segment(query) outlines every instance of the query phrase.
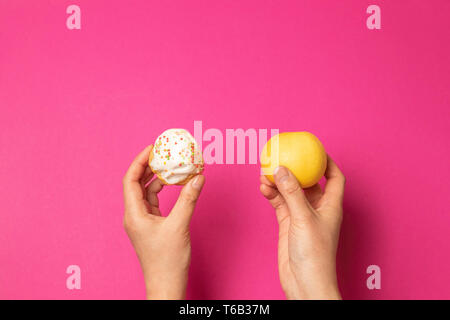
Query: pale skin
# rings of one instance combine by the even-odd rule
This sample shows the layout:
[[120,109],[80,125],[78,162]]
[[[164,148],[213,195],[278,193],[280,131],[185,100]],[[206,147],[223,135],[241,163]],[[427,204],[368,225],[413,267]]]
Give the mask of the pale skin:
[[271,204],[275,210],[279,227],[278,256],[279,275],[282,288],[288,299],[341,299],[336,276],[336,254],[343,211],[342,206],[345,182],[344,176],[332,159],[328,156],[328,163],[325,175],[327,182],[324,190],[317,184],[310,188],[302,190],[297,179],[287,168],[279,167],[275,170],[274,175],[275,184],[269,181],[265,176],[261,176],[260,190],[263,195]]
[[158,194],[163,188],[162,182],[157,178],[152,180],[153,174],[147,164],[153,145],[146,148],[135,158],[124,177],[123,182],[125,211],[124,218],[124,227],[135,249],[143,271],[146,287],[147,299],[167,299],[176,300],[185,298],[191,254],[189,225],[198,198],[205,180],[203,175],[198,175],[192,179],[183,187],[173,208],[167,217],[163,217],[159,208]]
[[[335,268],[336,253],[342,216],[342,203],[345,178],[334,162],[328,157],[328,167],[326,172],[327,184],[323,192],[318,184],[303,191],[292,173],[284,167],[280,167],[275,170],[275,184],[271,182],[262,175],[260,188],[261,192],[274,207],[279,225],[278,264],[281,285],[288,299],[340,299]],[[167,217],[162,217],[159,207],[158,193],[163,189],[163,185],[158,178],[153,179],[153,174],[147,164],[148,159],[153,146],[148,146],[133,161],[123,179],[125,211],[124,218],[124,226],[136,252],[143,271],[148,299],[185,299],[191,255],[189,224],[205,180],[204,175],[199,175],[190,180],[182,189],[176,203]]]

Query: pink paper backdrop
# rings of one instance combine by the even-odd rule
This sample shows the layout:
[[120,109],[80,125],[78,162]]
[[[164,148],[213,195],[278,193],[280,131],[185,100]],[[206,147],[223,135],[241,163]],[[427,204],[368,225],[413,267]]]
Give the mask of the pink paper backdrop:
[[[282,131],[311,131],[317,135],[347,176],[344,221],[338,259],[339,279],[344,298],[368,299],[391,298],[450,298],[449,166],[450,1],[311,1],[199,1],[95,1],[91,0],[55,1],[0,0],[0,298],[123,299],[144,298],[144,284],[136,256],[122,228],[123,205],[121,179],[133,157],[166,128],[183,127],[193,132],[193,120],[202,120],[204,129],[278,128]],[[206,171],[207,182],[192,223],[193,252],[188,297],[203,299],[284,299],[277,276],[277,225],[272,208],[259,196],[258,165],[210,165]],[[82,290],[66,289],[66,267],[72,264],[82,267]],[[66,8],[71,4],[79,4],[82,14],[82,30],[68,30]],[[371,3],[381,6],[381,30],[366,29],[366,9]],[[381,266],[382,290],[368,290],[366,268],[372,264]],[[161,198],[166,212],[174,202],[177,188],[168,188]]]

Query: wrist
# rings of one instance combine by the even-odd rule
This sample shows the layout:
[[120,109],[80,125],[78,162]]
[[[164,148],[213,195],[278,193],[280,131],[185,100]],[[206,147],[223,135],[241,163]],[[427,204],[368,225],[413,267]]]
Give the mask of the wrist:
[[291,294],[285,292],[287,300],[342,300],[342,298],[338,288],[336,287],[330,287],[322,289],[316,288],[311,290],[303,287],[297,293]]
[[187,281],[187,277],[176,277],[158,276],[154,276],[147,280],[146,281],[146,298],[149,300],[181,300],[185,299],[186,293]]
[[297,285],[299,289],[298,293],[298,297],[294,297],[294,299],[317,300],[341,300],[342,298],[339,289],[335,267],[328,264],[326,268],[319,266],[304,265],[300,268],[295,269],[298,272],[294,272]]
[[146,299],[149,300],[184,300],[185,298],[185,291],[180,292],[182,291],[162,290],[155,290],[147,289],[146,294]]
[[330,281],[320,280],[309,285],[305,285],[300,288],[303,288],[302,293],[302,299],[309,300],[342,300],[342,298],[338,288],[337,281]]

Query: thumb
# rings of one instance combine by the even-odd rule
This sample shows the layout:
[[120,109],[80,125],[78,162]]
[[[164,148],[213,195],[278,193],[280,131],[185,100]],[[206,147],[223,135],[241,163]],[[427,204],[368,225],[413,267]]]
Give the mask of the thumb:
[[205,177],[202,175],[198,175],[192,179],[183,187],[177,200],[169,216],[169,218],[176,222],[176,224],[188,227],[193,213],[195,208],[196,203],[201,191],[205,181]]
[[312,212],[309,204],[297,179],[290,170],[282,166],[278,166],[274,171],[274,179],[278,190],[281,194],[286,202],[290,212],[293,219],[297,219],[301,221],[305,221],[311,217]]

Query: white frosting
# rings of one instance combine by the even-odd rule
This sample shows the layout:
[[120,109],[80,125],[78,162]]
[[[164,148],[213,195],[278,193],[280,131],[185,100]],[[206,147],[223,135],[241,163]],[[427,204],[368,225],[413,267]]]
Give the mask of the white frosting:
[[153,150],[153,157],[150,165],[153,171],[162,178],[169,184],[176,184],[186,179],[190,175],[197,174],[203,171],[203,159],[197,143],[192,135],[186,129],[168,129],[161,134],[156,140]]

